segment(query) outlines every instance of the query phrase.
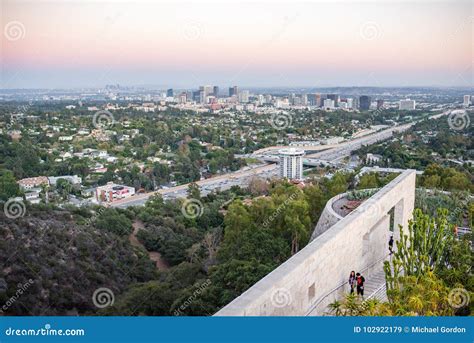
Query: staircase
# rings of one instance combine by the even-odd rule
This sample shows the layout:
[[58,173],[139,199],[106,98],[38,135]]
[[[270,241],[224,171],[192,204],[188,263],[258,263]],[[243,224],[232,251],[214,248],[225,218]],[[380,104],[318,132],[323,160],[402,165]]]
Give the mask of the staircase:
[[382,302],[388,301],[386,293],[385,271],[381,269],[370,275],[370,277],[366,277],[366,280],[364,286],[364,299],[376,299]]
[[[360,273],[365,277],[364,290],[364,300],[372,299],[376,299],[380,302],[385,302],[389,300],[386,294],[386,285],[384,267],[383,263],[391,258],[391,256],[387,255],[377,261],[364,269],[360,270]],[[343,281],[342,283],[318,299],[311,307],[305,315],[308,316],[332,315],[329,312],[327,307],[330,302],[337,300],[342,300],[345,294],[348,294],[348,285],[347,281]],[[354,293],[356,293],[356,289],[354,289]]]

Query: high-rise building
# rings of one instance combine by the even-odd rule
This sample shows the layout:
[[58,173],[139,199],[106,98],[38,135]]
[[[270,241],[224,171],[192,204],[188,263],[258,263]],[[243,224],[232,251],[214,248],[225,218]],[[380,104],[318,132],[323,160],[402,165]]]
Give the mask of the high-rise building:
[[369,96],[364,95],[359,97],[359,109],[362,111],[366,111],[370,109],[371,99]]
[[182,92],[179,96],[178,101],[181,104],[183,104],[187,102],[187,94],[186,92]]
[[207,102],[207,95],[205,90],[200,90],[199,93],[199,103],[203,104]]
[[239,97],[239,102],[244,103],[248,103],[249,101],[249,92],[248,90],[244,90],[240,92]]
[[266,95],[265,96],[265,103],[267,104],[271,104],[272,102],[272,95],[268,94]]
[[289,101],[291,105],[295,105],[295,101],[296,97],[295,93],[291,93],[289,97]]
[[210,85],[204,85],[206,86],[201,86],[200,85],[199,90],[204,92],[204,94],[206,97],[212,94],[213,90],[213,87]]
[[415,110],[416,106],[415,100],[406,99],[404,100],[400,100],[399,105],[399,110]]
[[359,99],[360,98],[356,97],[354,99],[353,97],[353,101],[352,108],[354,109],[358,109],[359,107]]
[[322,103],[321,94],[317,93],[315,95],[315,101],[316,99],[315,106],[320,107],[321,107]]
[[200,102],[200,95],[201,91],[197,90],[198,91],[193,91],[192,93],[192,97],[193,101],[198,102]]
[[174,96],[174,92],[173,89],[169,88],[171,89],[167,89],[166,96],[168,97],[172,97]]
[[349,109],[353,109],[355,108],[353,98],[347,98],[347,108]]
[[284,178],[300,180],[303,178],[303,162],[304,150],[292,148],[287,149],[283,149],[279,151],[279,171],[280,177]]
[[303,106],[307,106],[308,104],[308,95],[306,94],[302,94],[301,98],[301,102]]
[[334,100],[330,99],[325,99],[323,105],[324,109],[333,109],[335,108],[335,104]]
[[378,99],[376,100],[377,106],[376,104],[377,108],[378,109],[379,109],[383,108],[384,102],[384,100],[382,99]]
[[333,100],[335,108],[337,106],[338,106],[339,99],[339,95],[337,94],[327,94],[327,99]]
[[216,97],[218,97],[219,93],[219,88],[218,86],[214,86],[213,89],[213,95]]
[[464,99],[463,104],[465,107],[469,107],[471,103],[471,99],[470,95],[464,95]]
[[343,109],[347,109],[348,107],[348,105],[346,101],[341,101],[343,100],[339,101],[339,108]]
[[236,86],[232,86],[234,87],[229,87],[229,97],[231,97],[235,95],[238,95],[238,87]]

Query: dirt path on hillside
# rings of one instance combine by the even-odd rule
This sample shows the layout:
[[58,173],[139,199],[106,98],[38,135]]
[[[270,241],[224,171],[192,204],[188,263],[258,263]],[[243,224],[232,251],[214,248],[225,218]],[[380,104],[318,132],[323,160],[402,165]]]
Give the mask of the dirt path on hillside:
[[[129,240],[132,246],[141,247],[146,250],[145,246],[138,240],[136,236],[139,230],[144,228],[144,226],[143,222],[137,220],[133,222],[132,227],[133,225],[133,232],[129,235]],[[169,267],[167,263],[161,258],[161,254],[158,252],[148,252],[149,256],[149,259],[155,262],[156,266],[158,269],[163,271],[169,269]]]

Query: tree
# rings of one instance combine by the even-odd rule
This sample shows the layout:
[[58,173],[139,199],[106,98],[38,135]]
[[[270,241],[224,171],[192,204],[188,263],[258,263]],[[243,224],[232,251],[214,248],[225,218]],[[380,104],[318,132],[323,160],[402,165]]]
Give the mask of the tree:
[[392,266],[386,261],[384,267],[390,288],[397,287],[391,283],[396,281],[402,270],[405,275],[412,275],[419,276],[425,274],[438,268],[445,262],[447,247],[452,244],[454,236],[452,227],[447,222],[447,210],[439,210],[437,216],[433,218],[428,215],[424,215],[418,208],[414,213],[413,219],[409,221],[408,228],[408,234],[405,234],[402,226],[400,226],[400,240],[397,240],[396,245],[397,249],[392,260]]
[[101,230],[106,230],[114,233],[120,236],[130,234],[132,231],[132,221],[123,214],[119,212],[115,209],[107,208],[99,214],[95,222],[95,227]]
[[201,198],[200,189],[198,185],[194,182],[192,182],[188,185],[187,194],[187,198],[189,199],[193,199],[200,200]]
[[205,248],[209,262],[214,264],[217,253],[218,248],[222,235],[221,229],[217,229],[212,232],[208,232],[206,233],[202,242],[202,246]]
[[418,275],[410,275],[400,276],[398,280],[398,287],[387,289],[387,295],[389,299],[389,305],[387,308],[387,315],[445,316],[454,314],[453,308],[449,303],[448,297],[450,290],[445,286],[444,282],[440,279],[431,271],[428,271],[424,274]]
[[263,195],[268,193],[268,184],[266,180],[261,178],[256,177],[252,177],[249,182],[248,185],[248,189],[252,195],[256,196]]
[[121,315],[167,316],[172,314],[170,309],[177,296],[177,292],[173,288],[171,284],[157,281],[150,281],[148,282],[134,285],[129,290],[119,297],[114,305],[104,310],[104,314]]
[[361,176],[358,184],[357,189],[365,189],[378,188],[380,184],[380,182],[378,177],[378,173],[366,173]]
[[328,306],[330,312],[337,316],[446,316],[454,314],[453,307],[449,304],[448,296],[450,291],[439,278],[438,279],[433,272],[428,272],[420,276],[401,276],[399,279],[399,287],[388,290],[387,294],[389,298],[389,302],[380,302],[376,299],[372,299],[362,300],[353,294],[347,294],[342,301],[335,301]]
[[0,199],[5,201],[12,197],[13,197],[17,196],[21,194],[19,186],[16,181],[14,176],[12,172],[7,170],[1,170],[0,173]]
[[313,227],[317,222],[320,216],[323,211],[328,199],[327,195],[323,191],[319,185],[309,185],[304,188],[304,192],[306,200],[309,206],[309,214],[311,218],[312,223]]
[[67,199],[72,190],[72,186],[70,182],[68,180],[61,178],[59,178],[56,183],[56,188],[65,200],[66,199]]

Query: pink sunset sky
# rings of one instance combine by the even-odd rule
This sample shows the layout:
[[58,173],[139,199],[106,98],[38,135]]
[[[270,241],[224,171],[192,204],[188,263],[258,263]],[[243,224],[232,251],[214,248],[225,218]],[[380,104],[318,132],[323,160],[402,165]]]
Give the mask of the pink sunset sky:
[[109,83],[128,85],[165,85],[175,87],[191,87],[201,84],[264,86],[415,86],[425,85],[448,86],[473,86],[473,38],[474,18],[473,7],[470,1],[271,1],[82,1],[2,0],[1,88],[99,87]]

